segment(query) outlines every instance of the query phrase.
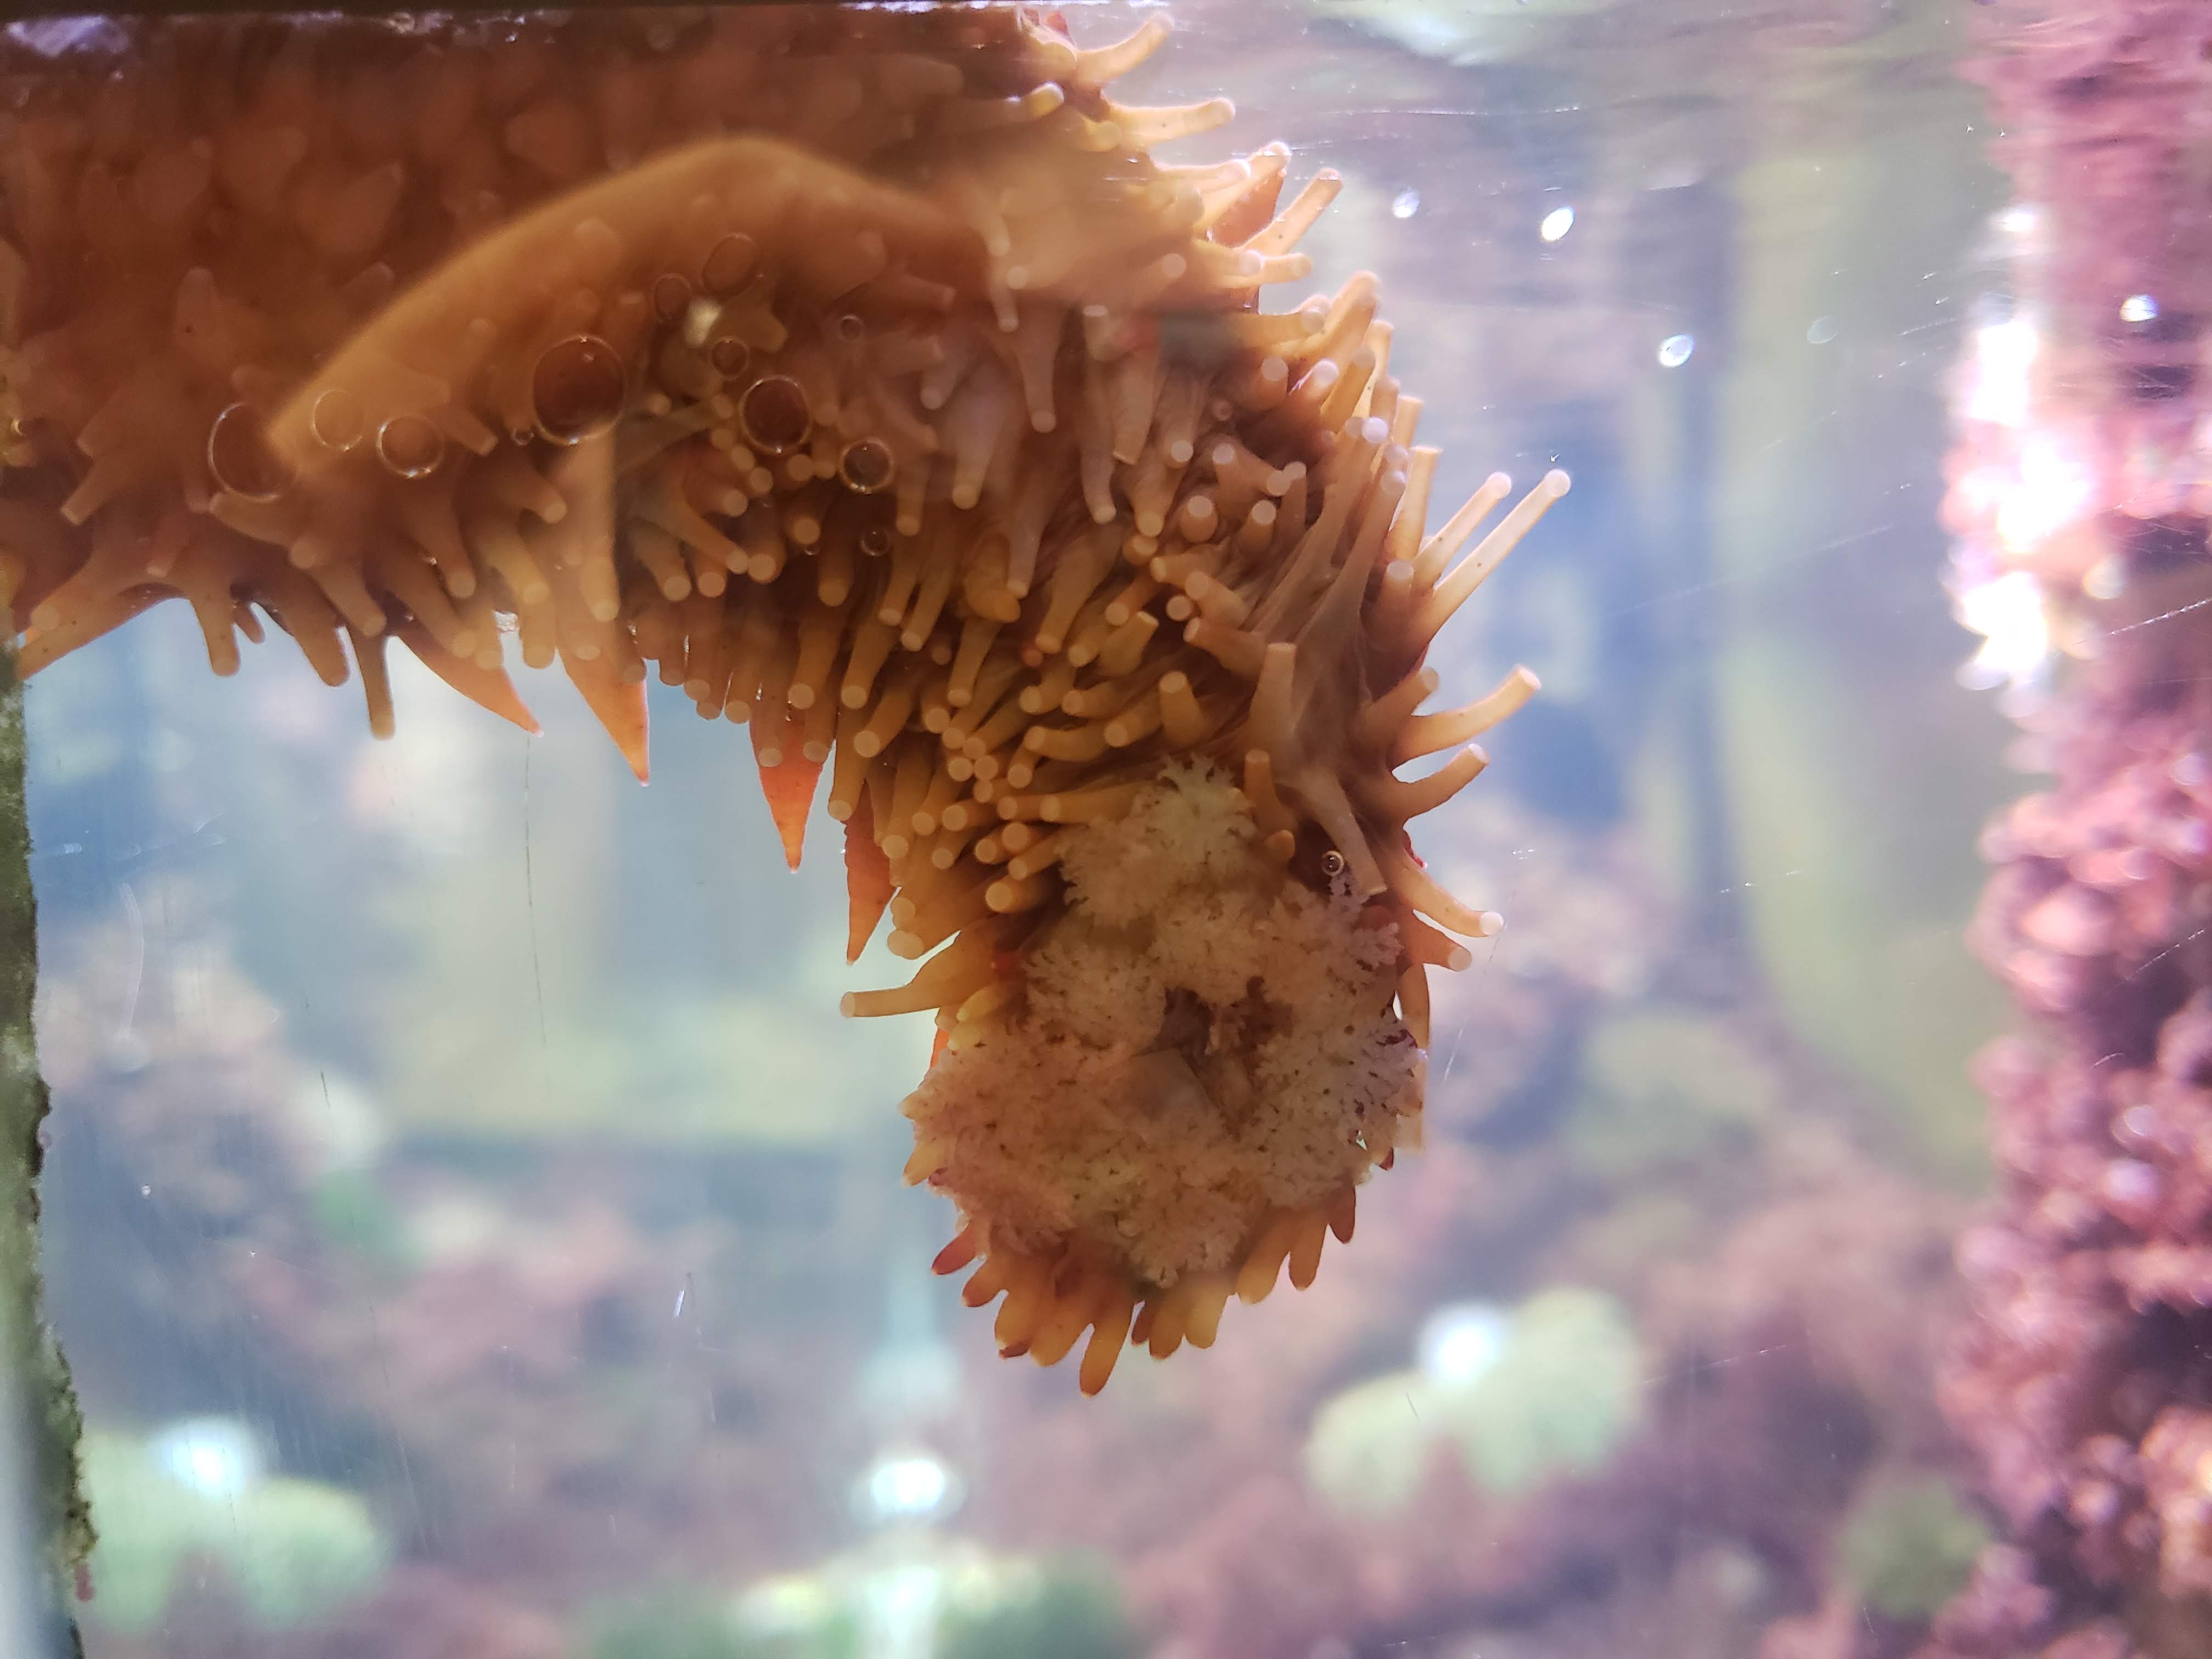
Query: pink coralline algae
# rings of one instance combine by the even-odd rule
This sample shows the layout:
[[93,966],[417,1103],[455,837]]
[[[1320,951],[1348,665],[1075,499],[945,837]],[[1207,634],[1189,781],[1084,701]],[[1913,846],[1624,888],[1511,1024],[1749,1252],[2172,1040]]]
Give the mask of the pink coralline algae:
[[2034,425],[2051,433],[2085,431],[2093,441],[2097,505],[2142,520],[2204,516],[2212,505],[2198,376],[2200,325],[2212,307],[2212,214],[2207,214],[2201,172],[2203,147],[2212,134],[2212,91],[2205,53],[2212,43],[2212,14],[2193,0],[2008,0],[1978,15],[1984,44],[1970,73],[1987,88],[1999,123],[1990,155],[2014,179],[2017,210],[2002,222],[2029,257],[2020,264],[2021,295],[2051,324],[2042,373],[2050,395],[2039,402]]
[[[2006,134],[1995,148],[2021,194],[1999,222],[2013,240],[2021,306],[1976,337],[1960,387],[1960,436],[1947,470],[1961,617],[1990,638],[1978,666],[2021,690],[2022,755],[2053,780],[1990,825],[1984,848],[1995,869],[1973,928],[1974,945],[2015,996],[2022,1022],[1977,1062],[1990,1103],[2001,1195],[1956,1253],[1974,1307],[1942,1377],[1945,1410],[1982,1462],[1986,1492],[2010,1532],[1939,1621],[1926,1659],[2172,1659],[2212,1651],[2212,684],[2211,433],[2201,374],[2204,319],[2212,315],[2212,223],[2200,177],[2212,105],[2212,11],[2189,3],[2084,5],[2076,1],[1989,13],[1979,70]],[[2079,660],[2047,672],[2052,647]]]

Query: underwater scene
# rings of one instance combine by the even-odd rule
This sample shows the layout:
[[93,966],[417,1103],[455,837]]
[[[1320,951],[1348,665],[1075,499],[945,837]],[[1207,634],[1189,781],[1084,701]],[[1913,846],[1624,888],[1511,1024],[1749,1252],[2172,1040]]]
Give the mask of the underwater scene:
[[2203,1659],[2212,1631],[2212,8],[2173,0],[1106,0],[1100,3],[21,17],[0,40],[0,988],[6,1448],[0,1651],[161,1659]]

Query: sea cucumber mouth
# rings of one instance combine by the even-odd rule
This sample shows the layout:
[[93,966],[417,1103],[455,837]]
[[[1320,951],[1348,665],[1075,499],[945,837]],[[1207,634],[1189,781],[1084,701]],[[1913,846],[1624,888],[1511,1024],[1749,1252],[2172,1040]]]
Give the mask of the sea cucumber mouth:
[[1210,766],[1171,764],[1121,818],[1073,831],[1060,856],[1064,903],[1022,939],[1018,975],[977,951],[973,974],[992,994],[990,1012],[957,1024],[957,1038],[904,1104],[917,1140],[907,1173],[946,1191],[970,1222],[955,1256],[983,1256],[972,1288],[1012,1275],[997,1334],[1002,1348],[1053,1363],[1089,1324],[1096,1331],[1082,1380],[1094,1392],[1111,1369],[1115,1311],[1138,1301],[1163,1356],[1177,1345],[1198,1297],[1233,1287],[1249,1301],[1267,1294],[1287,1252],[1295,1283],[1310,1282],[1328,1222],[1349,1233],[1354,1185],[1395,1152],[1405,1121],[1419,1109],[1420,1053],[1394,1004],[1402,945],[1387,908],[1362,902],[1342,874],[1318,894],[1266,849],[1248,798]]
[[[1438,453],[1414,442],[1421,404],[1399,387],[1372,276],[1272,313],[1260,291],[1309,272],[1295,246],[1340,186],[1325,170],[1284,203],[1290,153],[1276,144],[1212,167],[1162,167],[1149,149],[1225,121],[1226,102],[1131,108],[1106,91],[1167,38],[1164,20],[1090,50],[1032,10],[861,11],[802,7],[563,16],[509,31],[454,20],[162,23],[150,91],[88,53],[47,63],[0,43],[0,79],[21,94],[0,124],[0,584],[29,674],[172,596],[191,605],[218,674],[274,622],[332,685],[359,670],[377,734],[396,726],[384,654],[392,639],[493,714],[536,730],[507,673],[509,634],[526,667],[561,666],[643,779],[647,674],[684,691],[702,717],[744,724],[787,860],[796,866],[817,796],[844,829],[854,956],[889,915],[892,951],[924,962],[908,986],[848,997],[852,1014],[936,1011],[947,1051],[915,1097],[917,1167],[961,1206],[973,1299],[1006,1291],[1000,1346],[1055,1358],[1085,1330],[1117,1352],[1132,1314],[1155,1352],[1210,1340],[1222,1297],[1310,1279],[1328,1230],[1349,1236],[1354,1184],[1410,1141],[1432,966],[1459,967],[1499,920],[1442,891],[1411,851],[1407,823],[1448,801],[1487,764],[1476,739],[1536,690],[1525,668],[1465,708],[1427,714],[1429,642],[1567,485],[1551,472],[1462,556],[1511,485],[1495,474],[1437,531],[1425,526]],[[1206,973],[1139,983],[1113,928],[1159,931],[1173,906],[1105,922],[1137,845],[1185,878],[1180,909],[1241,903]],[[983,1158],[967,1127],[1026,1075],[1024,1124],[1043,1123],[1062,1075],[1102,1087],[1091,1152],[1039,1140],[1026,1163]],[[1279,993],[1263,947],[1304,927],[1350,976]],[[1138,1127],[1213,1159],[1206,1182],[1118,1174]],[[1369,1045],[1320,1056],[1295,1042],[1341,1027]]]

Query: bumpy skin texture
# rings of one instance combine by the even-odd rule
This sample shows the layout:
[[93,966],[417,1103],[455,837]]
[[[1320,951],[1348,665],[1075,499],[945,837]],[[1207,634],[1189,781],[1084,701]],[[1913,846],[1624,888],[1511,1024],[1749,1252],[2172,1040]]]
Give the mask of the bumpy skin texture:
[[[1114,885],[1112,838],[1170,821],[1233,854],[1246,962],[1272,927],[1336,939],[1344,972],[1292,995],[1200,994],[1184,978],[1130,989],[1110,1066],[1148,1075],[1224,1145],[1262,1096],[1285,1168],[1198,1183],[1199,1228],[1144,1181],[1153,1222],[1100,1210],[1056,1231],[1033,1200],[1066,1177],[1066,1147],[969,1182],[922,1109],[915,1164],[961,1202],[964,1225],[940,1265],[984,1258],[970,1299],[1011,1290],[1002,1343],[1052,1358],[1090,1328],[1085,1386],[1103,1385],[1132,1316],[1157,1352],[1210,1336],[1227,1289],[1264,1295],[1284,1257],[1305,1283],[1328,1227],[1349,1236],[1352,1185],[1403,1133],[1345,1123],[1416,1110],[1429,965],[1456,966],[1498,920],[1442,893],[1412,854],[1404,829],[1483,769],[1474,738],[1535,690],[1525,669],[1466,708],[1425,715],[1427,643],[1567,483],[1553,472],[1455,564],[1509,483],[1497,476],[1434,535],[1425,526],[1436,452],[1412,445],[1420,406],[1393,379],[1372,277],[1270,315],[1258,290],[1307,271],[1292,246],[1337,190],[1325,172],[1278,211],[1285,149],[1182,170],[1154,165],[1148,146],[1218,125],[1229,107],[1126,108],[1104,89],[1165,39],[1164,21],[1090,51],[1033,10],[841,13],[809,7],[587,15],[520,26],[430,21],[164,24],[137,40],[16,34],[1,66],[21,94],[0,139],[0,385],[9,415],[0,576],[31,672],[170,596],[191,604],[218,673],[273,619],[332,684],[360,668],[374,730],[393,725],[382,651],[395,637],[459,692],[531,728],[503,664],[508,632],[530,667],[561,664],[642,778],[648,665],[712,717],[748,725],[766,796],[794,865],[817,793],[845,828],[855,955],[889,909],[897,954],[931,957],[908,987],[847,999],[855,1015],[934,1010],[956,1055],[917,1102],[1052,1110],[1014,1086],[1023,1065],[1103,1005],[1085,1003],[1082,942]],[[1440,770],[1411,781],[1395,768],[1449,750]],[[1330,1048],[1323,1022],[1367,1036]]]

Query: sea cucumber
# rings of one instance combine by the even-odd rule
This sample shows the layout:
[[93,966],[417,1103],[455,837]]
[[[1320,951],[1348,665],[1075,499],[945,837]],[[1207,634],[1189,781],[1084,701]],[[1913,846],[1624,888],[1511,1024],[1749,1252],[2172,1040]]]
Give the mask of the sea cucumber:
[[[210,20],[133,27],[120,56],[15,32],[0,57],[15,101],[0,124],[0,394],[6,415],[0,577],[30,673],[169,596],[191,604],[218,674],[273,620],[333,685],[359,667],[376,732],[393,728],[383,650],[394,636],[464,696],[534,730],[504,666],[510,628],[526,665],[562,665],[642,779],[648,664],[710,717],[747,725],[770,811],[794,866],[817,793],[844,828],[854,956],[890,912],[893,951],[925,961],[906,987],[848,997],[852,1015],[936,1011],[940,1054],[907,1106],[917,1135],[908,1176],[942,1188],[962,1214],[940,1271],[978,1262],[966,1299],[1005,1296],[1000,1346],[1050,1363],[1090,1331],[1081,1386],[1102,1387],[1131,1331],[1157,1355],[1211,1341],[1226,1297],[1311,1281],[1328,1231],[1349,1238],[1355,1187],[1418,1127],[1430,966],[1458,967],[1500,921],[1443,892],[1404,830],[1484,769],[1476,739],[1536,690],[1525,668],[1465,708],[1427,714],[1429,642],[1568,483],[1552,471],[1462,557],[1510,484],[1495,474],[1437,532],[1425,530],[1437,451],[1413,444],[1421,404],[1400,390],[1371,275],[1279,313],[1258,308],[1260,289],[1309,273],[1295,245],[1340,187],[1326,170],[1282,204],[1290,153],[1278,144],[1210,167],[1158,166],[1149,148],[1225,121],[1227,101],[1129,108],[1105,90],[1167,38],[1164,19],[1090,50],[1036,10],[609,11],[537,22]],[[1426,777],[1394,769],[1449,750]]]

